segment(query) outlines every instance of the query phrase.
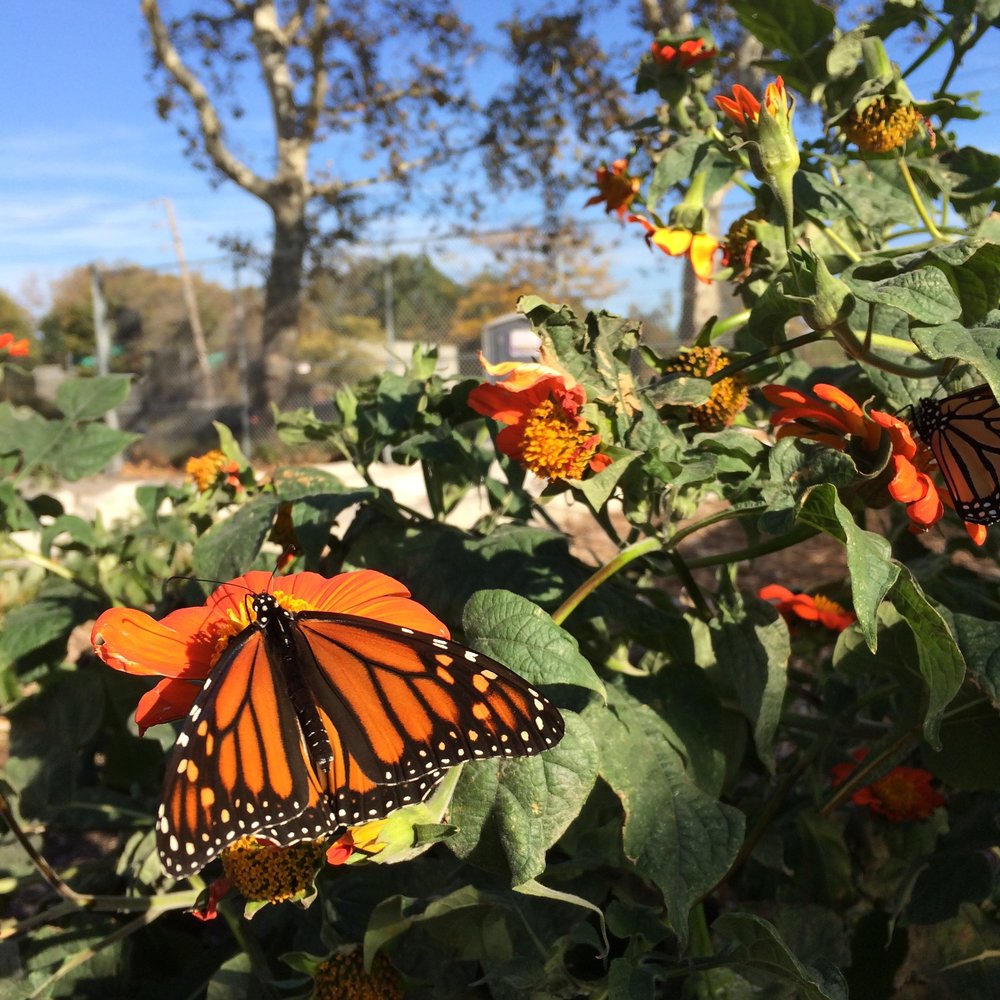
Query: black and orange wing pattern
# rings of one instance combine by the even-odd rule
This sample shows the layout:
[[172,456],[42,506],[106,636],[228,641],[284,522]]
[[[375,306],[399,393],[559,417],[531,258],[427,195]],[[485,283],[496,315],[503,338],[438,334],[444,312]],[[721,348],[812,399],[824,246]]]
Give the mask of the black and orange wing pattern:
[[257,619],[234,639],[212,671],[189,714],[169,760],[157,826],[157,846],[166,871],[177,878],[194,873],[241,835],[258,835],[283,844],[329,835],[341,828],[381,818],[396,808],[427,798],[447,768],[468,760],[533,755],[555,745],[563,735],[563,720],[557,709],[526,681],[496,661],[453,642],[405,628],[355,616],[321,612],[292,613],[280,607],[271,594],[255,594],[251,600]]
[[957,513],[967,522],[988,525],[1000,522],[1000,407],[989,386],[983,385],[952,395],[941,400],[923,399],[918,406],[914,423],[921,438],[930,448],[941,470]]

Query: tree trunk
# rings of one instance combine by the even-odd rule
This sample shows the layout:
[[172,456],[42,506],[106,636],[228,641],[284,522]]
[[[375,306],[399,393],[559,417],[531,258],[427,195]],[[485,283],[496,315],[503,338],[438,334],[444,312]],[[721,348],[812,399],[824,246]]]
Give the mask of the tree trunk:
[[281,403],[294,371],[294,350],[296,344],[303,287],[304,261],[309,238],[304,207],[281,205],[274,210],[274,232],[270,264],[265,289],[264,311],[259,352],[249,365],[251,411],[258,420],[270,424],[270,403]]

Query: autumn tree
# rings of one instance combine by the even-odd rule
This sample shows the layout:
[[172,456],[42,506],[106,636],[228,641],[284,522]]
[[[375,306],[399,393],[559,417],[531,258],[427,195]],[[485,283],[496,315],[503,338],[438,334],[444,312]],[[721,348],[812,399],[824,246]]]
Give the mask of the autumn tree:
[[[157,106],[163,117],[174,119],[194,161],[260,199],[272,213],[273,237],[266,283],[262,343],[252,376],[255,409],[263,410],[269,398],[263,367],[266,354],[288,348],[294,339],[302,302],[307,251],[321,239],[350,238],[373,203],[361,197],[376,185],[404,185],[416,171],[441,162],[453,152],[466,116],[456,114],[469,104],[462,82],[462,59],[468,54],[470,33],[448,0],[373,0],[349,4],[318,0],[207,0],[173,20],[165,19],[162,0],[139,0],[148,28],[156,75],[163,87]],[[256,73],[263,85],[272,125],[268,148],[255,157],[240,154],[255,147],[256,120],[245,134],[239,128],[253,101],[246,100]]]

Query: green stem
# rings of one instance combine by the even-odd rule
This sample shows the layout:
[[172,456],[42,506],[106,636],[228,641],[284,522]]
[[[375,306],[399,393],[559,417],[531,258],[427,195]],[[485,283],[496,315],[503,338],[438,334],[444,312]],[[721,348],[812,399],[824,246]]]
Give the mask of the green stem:
[[20,553],[19,558],[41,567],[50,573],[71,582],[75,580],[75,574],[65,567],[45,557],[38,553],[34,552],[19,545]]
[[663,544],[660,539],[652,537],[644,539],[625,549],[603,566],[596,571],[574,591],[552,615],[552,620],[560,626],[574,609],[601,584],[633,561],[661,548]]
[[825,332],[810,331],[782,343],[773,345],[738,361],[731,362],[708,378],[708,382],[714,383],[770,359],[795,350],[800,347],[827,337]]
[[698,617],[703,621],[707,622],[711,621],[713,614],[705,597],[690,571],[684,559],[675,550],[667,549],[666,554],[671,563],[678,578],[691,599]]
[[918,191],[908,166],[902,154],[897,154],[897,165],[903,178],[905,185],[918,214],[932,238],[940,242],[944,242],[945,238],[940,232],[929,214]]
[[[830,332],[849,356],[885,371],[906,378],[916,378],[933,377],[941,374],[947,361],[938,361],[922,366],[902,365],[872,353],[865,344],[859,342],[858,337],[846,322],[842,322],[831,328]],[[906,342],[880,334],[866,335],[866,342],[873,344],[878,344],[884,348],[914,353],[914,347]]]
[[757,557],[779,551],[806,540],[820,533],[819,529],[806,525],[799,525],[786,534],[765,542],[732,552],[718,554],[687,561],[688,569],[705,568],[737,562],[748,561]]
[[826,225],[823,221],[812,216],[809,216],[811,222],[816,225],[823,232],[824,236],[839,248],[853,263],[857,263],[862,260],[862,256],[831,228]]

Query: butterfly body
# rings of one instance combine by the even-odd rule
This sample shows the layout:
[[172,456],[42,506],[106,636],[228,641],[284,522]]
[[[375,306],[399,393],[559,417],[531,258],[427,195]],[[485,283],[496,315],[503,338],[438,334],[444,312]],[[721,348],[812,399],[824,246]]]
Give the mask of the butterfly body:
[[1000,521],[1000,407],[989,386],[983,385],[953,395],[941,400],[923,399],[918,405],[913,422],[920,437],[930,448],[942,472],[956,511],[963,520],[974,524],[990,525]]
[[557,744],[563,733],[563,717],[531,684],[494,660],[441,637],[368,618],[330,612],[287,610],[268,592],[249,596],[252,622],[232,639],[203,684],[168,760],[162,801],[156,824],[157,846],[166,871],[177,879],[196,872],[236,839],[251,834],[283,844],[326,836],[346,826],[364,823],[428,797],[447,768],[469,760],[533,755]]

